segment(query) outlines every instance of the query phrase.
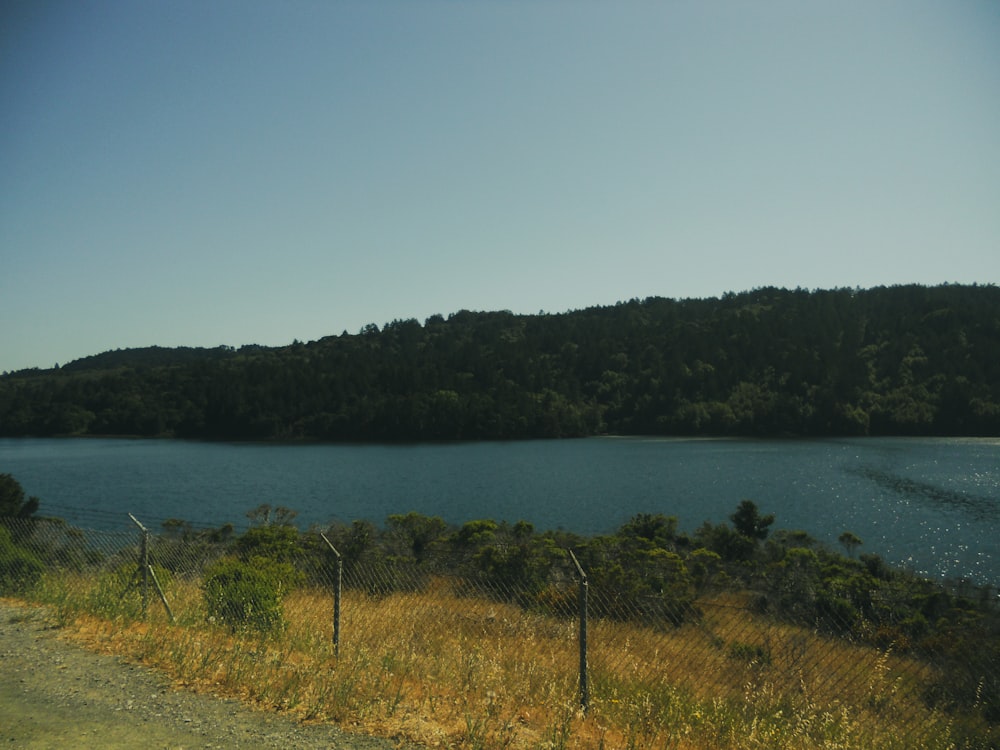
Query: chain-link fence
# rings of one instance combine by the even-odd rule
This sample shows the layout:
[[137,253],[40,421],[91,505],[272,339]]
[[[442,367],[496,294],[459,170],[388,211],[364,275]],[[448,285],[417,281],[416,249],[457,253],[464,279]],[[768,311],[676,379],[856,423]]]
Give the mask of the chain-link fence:
[[4,519],[0,529],[0,594],[46,604],[68,630],[105,648],[165,669],[179,681],[322,721],[436,746],[493,748],[996,748],[1000,742],[1000,619],[994,590],[980,587],[949,587],[891,569],[876,557],[833,554],[796,535],[777,535],[766,543],[732,535],[725,544],[698,546],[686,537],[631,533],[594,539],[537,533],[529,526],[476,521],[456,529],[415,514],[391,517],[386,529],[362,521],[303,532],[275,517],[238,534],[232,527],[197,529],[171,521],[153,534],[135,517],[116,532],[77,528],[59,520]]

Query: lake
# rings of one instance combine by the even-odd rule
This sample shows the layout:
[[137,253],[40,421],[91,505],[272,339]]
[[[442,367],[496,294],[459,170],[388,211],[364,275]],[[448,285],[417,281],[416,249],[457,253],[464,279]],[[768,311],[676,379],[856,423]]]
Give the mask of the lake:
[[1000,439],[697,440],[628,438],[592,438],[583,440],[400,445],[242,444],[157,440],[93,439],[0,439],[0,472],[13,474],[28,494],[42,498],[41,514],[60,516],[80,526],[101,529],[130,528],[129,512],[153,530],[167,518],[181,518],[198,526],[247,525],[246,512],[263,503],[295,509],[298,525],[365,519],[381,524],[388,515],[414,511],[458,524],[472,519],[527,520],[539,530],[560,528],[586,535],[612,532],[637,512],[662,513],[678,517],[681,530],[693,531],[705,521],[724,522],[743,498],[755,501],[763,513],[775,513],[775,529],[800,529],[833,546],[842,531],[852,531],[864,541],[862,549],[931,577],[965,578],[995,586],[1000,580]]

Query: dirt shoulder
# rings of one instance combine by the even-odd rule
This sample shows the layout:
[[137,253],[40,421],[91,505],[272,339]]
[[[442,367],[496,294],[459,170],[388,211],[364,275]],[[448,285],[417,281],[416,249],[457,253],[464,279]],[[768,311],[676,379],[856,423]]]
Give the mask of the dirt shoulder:
[[45,748],[157,749],[184,750],[196,748],[288,748],[348,750],[387,750],[400,746],[391,741],[348,734],[332,726],[304,725],[286,717],[253,710],[238,702],[176,690],[161,674],[114,657],[93,653],[60,638],[59,631],[43,609],[0,599],[0,746],[38,750]]

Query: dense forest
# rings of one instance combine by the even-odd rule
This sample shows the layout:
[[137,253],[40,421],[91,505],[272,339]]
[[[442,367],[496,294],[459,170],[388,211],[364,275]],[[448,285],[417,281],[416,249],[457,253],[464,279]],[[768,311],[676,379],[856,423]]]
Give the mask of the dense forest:
[[1000,435],[1000,289],[994,285],[907,286],[809,291],[767,288],[710,299],[651,298],[557,314],[461,311],[420,321],[409,319],[285,347],[151,348],[107,352],[51,369],[22,370],[0,376],[0,435],[131,435],[193,438],[374,441],[544,438],[615,434],[746,436],[892,435]]

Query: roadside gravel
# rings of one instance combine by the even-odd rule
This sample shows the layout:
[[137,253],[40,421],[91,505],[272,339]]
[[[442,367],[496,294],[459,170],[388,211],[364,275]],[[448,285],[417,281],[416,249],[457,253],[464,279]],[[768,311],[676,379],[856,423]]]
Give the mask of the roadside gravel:
[[0,748],[100,748],[106,750],[133,748],[184,750],[199,748],[288,748],[346,750],[385,750],[402,747],[392,741],[349,734],[331,726],[304,725],[286,717],[250,709],[239,702],[176,690],[161,674],[114,657],[93,653],[57,637],[59,632],[43,609],[0,599]]

